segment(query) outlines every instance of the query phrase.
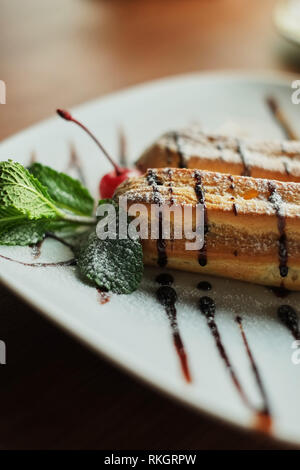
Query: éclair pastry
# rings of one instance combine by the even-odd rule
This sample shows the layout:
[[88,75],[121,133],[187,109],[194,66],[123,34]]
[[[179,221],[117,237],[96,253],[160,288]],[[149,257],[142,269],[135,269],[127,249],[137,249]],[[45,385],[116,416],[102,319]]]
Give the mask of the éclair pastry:
[[145,151],[136,163],[137,168],[143,172],[150,168],[158,168],[171,167],[199,169],[244,176],[249,176],[260,178],[275,179],[281,181],[291,181],[300,182],[300,141],[258,141],[206,133],[194,126],[185,130],[165,133],[152,145]]
[[185,239],[158,240],[142,239],[145,264],[166,266],[172,268],[199,273],[205,273],[272,286],[281,286],[293,290],[300,290],[300,185],[296,183],[229,175],[201,170],[165,168],[166,169],[149,169],[146,174],[137,178],[130,178],[118,187],[114,197],[127,196],[128,206],[134,203],[142,203],[146,205],[149,213],[149,205],[158,202],[160,206],[167,205],[191,205],[194,209],[199,202],[204,206],[206,232],[204,245],[200,251],[190,251],[185,248]]

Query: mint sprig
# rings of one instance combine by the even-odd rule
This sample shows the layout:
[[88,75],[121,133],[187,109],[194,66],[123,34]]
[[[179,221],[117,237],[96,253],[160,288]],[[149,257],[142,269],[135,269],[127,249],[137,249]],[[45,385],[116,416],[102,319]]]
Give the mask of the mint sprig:
[[83,187],[81,183],[62,173],[40,164],[35,164],[30,167],[30,171],[24,168],[21,164],[9,160],[0,162],[0,245],[27,245],[35,243],[43,239],[48,232],[73,233],[83,226],[90,229],[80,236],[74,249],[77,260],[78,267],[83,277],[101,288],[120,294],[128,294],[137,289],[143,274],[143,256],[141,242],[136,239],[118,239],[119,209],[117,203],[112,200],[103,200],[98,204],[111,203],[116,210],[116,238],[102,240],[98,238],[95,230],[96,218],[92,216],[94,202],[87,189]]
[[55,202],[58,207],[75,213],[82,216],[92,215],[94,207],[94,200],[87,189],[78,181],[63,173],[58,172],[51,168],[38,163],[35,163],[30,166],[29,170],[40,183],[46,187],[50,196]]
[[[88,225],[95,224],[96,219],[91,216],[93,200],[86,189],[76,184],[76,180],[68,177],[70,195],[76,187],[76,202],[72,204],[79,206],[82,200],[81,216],[71,203],[63,209],[61,204],[52,197],[50,193],[53,192],[55,176],[59,183],[64,177],[55,171],[48,178],[49,188],[20,164],[11,160],[0,162],[0,244],[7,245],[26,245],[34,243],[43,239],[47,231],[59,231],[61,226],[68,226],[70,231],[77,229],[79,225]],[[64,200],[67,201],[67,183],[64,184],[65,194]],[[62,190],[57,199],[63,200]],[[74,196],[69,196],[69,201],[74,200]],[[43,171],[42,164],[39,171]],[[57,185],[62,187],[62,182]]]
[[42,240],[47,229],[46,227],[48,220],[44,218],[39,220],[34,220],[28,219],[26,215],[22,215],[16,210],[12,208],[0,208],[0,244],[5,245],[27,245],[35,243]]
[[61,235],[69,236],[75,233],[81,226],[76,223],[51,219],[42,218],[38,220],[29,219],[12,208],[4,209],[0,208],[0,245],[7,245],[14,246],[16,245],[25,246],[36,243],[44,239],[46,233],[49,232],[58,233]]
[[44,186],[19,163],[9,160],[0,162],[0,208],[14,209],[25,216],[29,219],[39,219],[43,217],[48,218],[63,217],[62,213],[52,200],[45,186]]

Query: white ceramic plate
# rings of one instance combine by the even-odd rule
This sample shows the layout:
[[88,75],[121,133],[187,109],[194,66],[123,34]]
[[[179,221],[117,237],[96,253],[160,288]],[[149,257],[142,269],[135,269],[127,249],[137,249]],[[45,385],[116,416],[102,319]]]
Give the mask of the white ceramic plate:
[[[243,402],[229,375],[205,319],[198,309],[199,298],[206,293],[195,288],[200,280],[208,280],[213,287],[209,294],[217,304],[216,321],[226,350],[243,389],[258,409],[263,402],[234,316],[241,314],[245,331],[265,388],[273,418],[272,433],[274,437],[300,444],[300,367],[291,363],[293,337],[277,318],[277,307],[284,302],[298,308],[300,294],[294,293],[284,300],[279,299],[267,288],[240,282],[173,271],[178,298],[177,308],[179,329],[186,351],[193,382],[189,384],[185,382],[174,346],[167,316],[155,295],[157,286],[154,280],[159,269],[146,269],[144,279],[138,291],[128,296],[112,295],[108,303],[101,306],[97,290],[84,284],[78,279],[75,267],[45,268],[28,267],[1,259],[0,268],[1,278],[6,285],[56,323],[117,364],[159,389],[199,410],[247,429],[254,429],[254,414]],[[264,96],[271,94],[277,98],[300,133],[300,109],[291,103],[290,81],[229,74],[195,74],[155,82],[133,88],[84,105],[73,111],[76,116],[89,125],[113,155],[117,153],[117,130],[119,125],[123,125],[128,141],[128,149],[132,163],[144,148],[163,131],[197,121],[211,129],[216,129],[228,122],[238,123],[241,132],[265,138],[281,137],[281,131],[274,122],[264,103]],[[54,117],[3,142],[0,147],[0,160],[12,158],[28,165],[33,149],[39,161],[64,171],[68,168],[70,140],[75,144],[88,186],[96,198],[99,178],[109,168],[92,141],[76,127]],[[69,249],[52,240],[48,240],[44,243],[39,261],[62,260],[70,257]],[[20,260],[33,261],[31,248],[1,246],[0,254]],[[54,109],[60,103],[53,103]]]
[[279,0],[276,5],[274,11],[274,22],[277,29],[283,37],[292,42],[300,46],[300,30],[299,26],[300,20],[300,0]]

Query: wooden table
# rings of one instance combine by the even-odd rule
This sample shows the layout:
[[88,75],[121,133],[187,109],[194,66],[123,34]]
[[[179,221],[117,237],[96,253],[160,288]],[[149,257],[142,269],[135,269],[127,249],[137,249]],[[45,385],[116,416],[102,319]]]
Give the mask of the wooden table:
[[[53,113],[57,106],[68,107],[129,85],[163,76],[198,70],[229,68],[287,70],[298,71],[299,60],[295,50],[276,35],[270,19],[274,0],[102,0],[26,0],[0,0],[0,78],[7,84],[7,105],[0,105],[0,135],[1,139]],[[7,366],[1,366],[0,381],[1,424],[0,429],[0,448],[7,449],[49,448],[148,449],[206,449],[223,448],[248,449],[281,448],[264,436],[247,435],[219,423],[214,422],[163,397],[113,367],[50,324],[2,286],[1,296],[0,338],[6,341],[7,349]]]

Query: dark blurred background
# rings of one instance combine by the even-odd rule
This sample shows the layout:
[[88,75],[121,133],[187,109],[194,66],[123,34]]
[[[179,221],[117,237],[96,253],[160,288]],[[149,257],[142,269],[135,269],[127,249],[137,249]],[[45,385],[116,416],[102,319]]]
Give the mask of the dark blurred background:
[[[5,81],[7,86],[7,104],[0,107],[0,140],[41,119],[53,114],[56,107],[69,107],[127,86],[167,75],[211,69],[234,69],[299,71],[300,48],[280,38],[273,25],[272,17],[275,0],[39,0],[0,0],[0,79]],[[209,420],[162,397],[111,366],[57,329],[1,286],[1,308],[0,325],[1,337],[7,344],[7,364],[0,369],[0,449],[30,448],[175,449],[252,449],[281,448],[282,446],[264,436],[248,435]]]

